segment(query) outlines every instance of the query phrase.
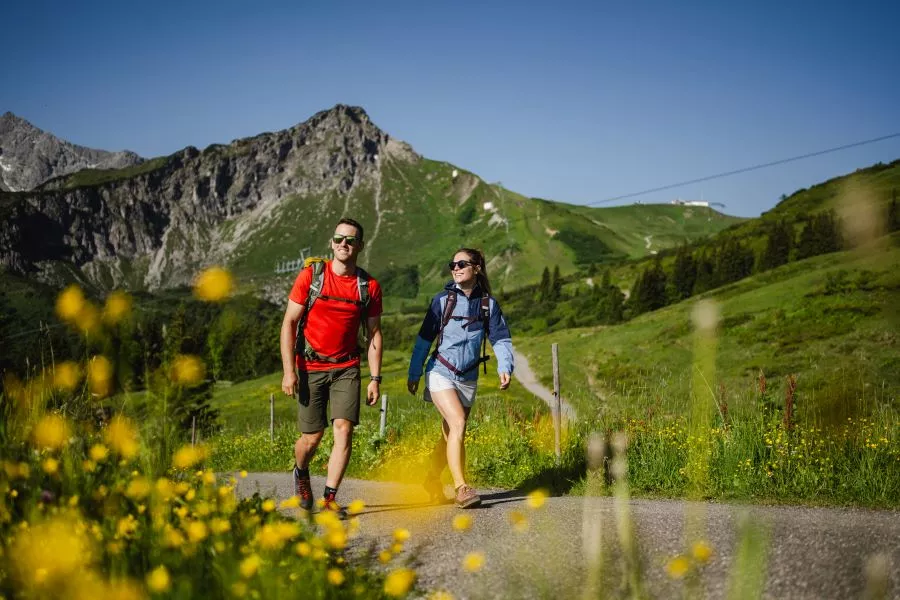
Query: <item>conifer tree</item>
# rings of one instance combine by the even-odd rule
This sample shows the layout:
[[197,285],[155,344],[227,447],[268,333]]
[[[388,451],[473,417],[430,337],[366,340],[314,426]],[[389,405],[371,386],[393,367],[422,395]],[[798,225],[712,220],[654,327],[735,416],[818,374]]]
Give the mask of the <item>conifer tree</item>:
[[677,302],[687,298],[692,294],[697,275],[696,265],[691,252],[686,246],[681,246],[677,251],[673,268],[672,281],[674,295],[673,300]]
[[666,305],[667,301],[666,294],[666,285],[667,277],[661,265],[659,257],[657,258],[652,265],[642,272],[632,296],[634,299],[633,307],[638,314],[658,309]]
[[559,266],[555,265],[552,276],[551,281],[551,300],[559,300],[562,296],[562,279],[560,273]]
[[716,266],[716,277],[718,285],[722,285],[739,280],[751,274],[754,261],[752,250],[746,247],[736,238],[729,237],[724,242],[719,250]]
[[767,238],[767,244],[760,257],[759,266],[758,270],[763,271],[775,268],[789,262],[790,254],[793,243],[793,232],[791,226],[782,221],[778,221],[771,229]]
[[708,252],[704,250],[699,252],[694,259],[696,271],[696,276],[694,284],[693,294],[699,294],[714,288],[719,284],[716,278],[716,251]]
[[540,284],[539,284],[537,301],[550,300],[551,288],[550,273],[549,269],[546,265],[543,270]]
[[889,205],[888,211],[887,228],[888,232],[892,232],[900,230],[900,209],[898,206],[896,195],[896,190],[895,187],[892,191],[892,199]]

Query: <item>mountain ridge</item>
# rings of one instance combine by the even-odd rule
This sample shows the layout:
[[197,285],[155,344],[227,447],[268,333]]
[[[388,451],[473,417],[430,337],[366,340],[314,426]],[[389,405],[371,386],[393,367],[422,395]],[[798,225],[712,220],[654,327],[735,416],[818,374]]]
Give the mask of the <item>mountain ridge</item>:
[[116,169],[140,164],[144,159],[133,152],[127,150],[112,152],[85,147],[61,139],[35,126],[25,119],[8,111],[0,116],[0,191],[28,191],[55,177],[64,176],[85,168]]

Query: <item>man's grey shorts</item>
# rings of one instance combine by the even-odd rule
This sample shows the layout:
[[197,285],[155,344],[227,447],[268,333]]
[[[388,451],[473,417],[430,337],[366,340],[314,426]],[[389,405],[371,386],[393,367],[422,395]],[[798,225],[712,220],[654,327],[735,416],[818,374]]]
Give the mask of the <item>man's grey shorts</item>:
[[299,418],[301,433],[315,433],[324,430],[328,425],[326,411],[330,403],[331,421],[337,418],[349,420],[355,425],[359,423],[361,381],[359,366],[323,371],[298,371],[297,393],[299,404]]

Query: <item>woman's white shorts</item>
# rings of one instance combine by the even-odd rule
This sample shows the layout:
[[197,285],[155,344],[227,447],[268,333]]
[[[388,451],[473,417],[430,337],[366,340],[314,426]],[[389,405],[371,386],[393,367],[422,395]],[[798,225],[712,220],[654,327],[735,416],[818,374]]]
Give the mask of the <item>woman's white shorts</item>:
[[440,391],[454,389],[461,403],[464,407],[471,408],[474,402],[477,388],[477,381],[457,381],[451,380],[433,371],[429,371],[426,377],[426,388],[424,392],[424,401],[432,402],[430,391]]

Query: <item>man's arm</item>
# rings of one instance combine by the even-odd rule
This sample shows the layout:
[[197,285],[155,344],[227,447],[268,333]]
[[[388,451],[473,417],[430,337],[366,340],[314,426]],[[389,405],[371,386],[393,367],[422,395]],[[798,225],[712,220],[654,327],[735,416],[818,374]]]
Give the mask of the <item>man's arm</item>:
[[[367,325],[370,336],[367,355],[370,375],[380,377],[383,351],[383,338],[380,326],[380,316],[367,318]],[[378,381],[373,380],[368,384],[367,391],[367,404],[371,406],[375,405],[379,397],[380,385]]]
[[283,321],[280,334],[280,346],[283,369],[282,391],[286,394],[293,396],[297,381],[295,370],[295,358],[294,347],[296,339],[296,328],[305,311],[305,306],[288,299],[288,304]]

